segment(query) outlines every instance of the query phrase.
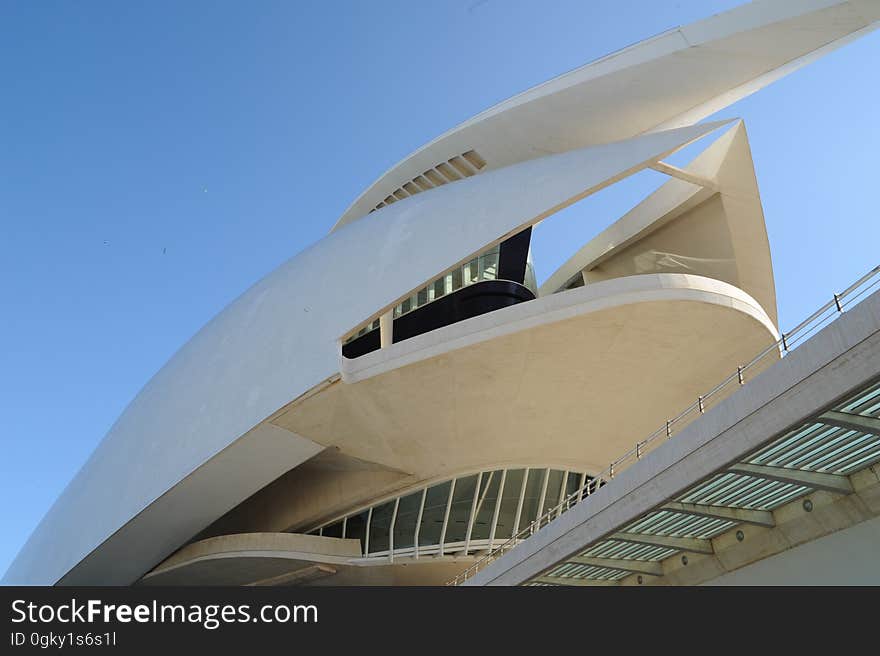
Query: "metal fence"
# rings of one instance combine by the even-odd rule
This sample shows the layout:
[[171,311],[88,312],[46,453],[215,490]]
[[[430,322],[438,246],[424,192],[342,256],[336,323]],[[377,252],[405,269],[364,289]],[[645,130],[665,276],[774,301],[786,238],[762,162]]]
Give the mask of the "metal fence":
[[640,441],[582,487],[565,498],[561,503],[547,511],[511,538],[481,558],[447,584],[459,585],[579,502],[586,499],[600,487],[611,482],[615,475],[670,438],[711,407],[717,404],[815,333],[827,325],[848,308],[856,304],[880,284],[880,264],[868,273],[839,294],[834,294],[832,299],[790,331],[782,334],[780,339],[763,350],[747,363],[737,367],[736,371],[722,381],[673,418],[669,419],[655,431]]

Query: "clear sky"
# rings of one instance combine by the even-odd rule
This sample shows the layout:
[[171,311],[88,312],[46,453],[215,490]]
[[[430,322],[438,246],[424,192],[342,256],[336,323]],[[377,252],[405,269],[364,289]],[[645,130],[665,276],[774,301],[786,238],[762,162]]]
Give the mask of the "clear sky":
[[[446,0],[431,3],[379,1],[128,2],[0,0],[0,245],[0,441],[1,573],[35,526],[136,392],[192,334],[253,282],[325,234],[354,198],[387,168],[427,141],[498,101],[633,42],[740,4],[739,0]],[[773,256],[782,329],[791,326],[880,261],[877,181],[880,33],[873,33],[718,114],[746,119],[763,201]],[[647,174],[539,226],[532,246],[540,282],[592,235],[659,183],[660,174]]]

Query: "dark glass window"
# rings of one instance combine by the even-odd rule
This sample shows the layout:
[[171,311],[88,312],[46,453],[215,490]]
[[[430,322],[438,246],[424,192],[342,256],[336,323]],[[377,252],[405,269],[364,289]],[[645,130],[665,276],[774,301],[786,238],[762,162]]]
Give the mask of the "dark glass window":
[[347,518],[346,533],[346,538],[359,539],[361,543],[361,550],[363,554],[365,545],[366,527],[368,516],[368,509]]
[[473,475],[456,480],[444,544],[450,544],[464,541],[477,482],[477,476]]
[[[566,500],[580,488],[581,484],[582,472],[569,471],[566,483],[565,499]],[[572,503],[576,502],[578,500],[573,498]],[[585,478],[583,482],[587,482]]]
[[501,507],[496,527],[496,539],[504,539],[512,537],[514,533],[514,523],[525,471],[526,470],[520,469],[508,470],[502,495],[501,502]]
[[463,272],[461,267],[460,267],[452,271],[452,290],[454,291],[462,287],[463,283]]
[[522,511],[519,524],[517,531],[521,530],[528,526],[537,516],[538,505],[546,471],[542,469],[529,469],[527,479],[525,497],[523,501]]
[[342,520],[331,525],[324,527],[322,535],[326,537],[342,538]]
[[549,470],[549,478],[543,507],[540,514],[542,515],[551,509],[555,508],[559,503],[563,476],[565,472],[558,470]]
[[451,483],[449,481],[431,487],[427,490],[424,510],[419,530],[419,546],[426,546],[439,544]]
[[471,536],[471,540],[483,540],[488,539],[497,500],[502,474],[502,470],[488,472],[483,474]]
[[395,504],[393,500],[379,506],[374,507],[370,523],[369,553],[375,553],[389,550],[389,531]]
[[422,492],[420,491],[409,495],[400,499],[397,516],[394,528],[394,542],[394,550],[412,547],[414,543],[414,537],[417,519],[422,497]]

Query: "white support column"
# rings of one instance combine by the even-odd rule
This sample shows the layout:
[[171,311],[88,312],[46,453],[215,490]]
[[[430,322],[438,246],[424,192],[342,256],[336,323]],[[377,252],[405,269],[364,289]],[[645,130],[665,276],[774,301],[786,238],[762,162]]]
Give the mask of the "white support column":
[[578,502],[583,499],[584,494],[583,490],[588,481],[588,477],[586,472],[582,472],[580,477],[578,489],[581,491],[578,496]]
[[369,553],[369,546],[370,528],[373,509],[372,506],[368,512],[368,516],[365,528],[364,554],[366,557]]
[[394,559],[394,532],[400,500],[399,497],[395,499],[394,508],[389,528],[389,562],[393,563]]
[[444,545],[453,496],[454,495],[456,479],[452,479],[451,483],[441,531],[439,546],[439,550],[438,555],[442,556],[444,553]]
[[519,524],[521,520],[521,516],[526,488],[530,472],[530,468],[525,468],[522,481],[519,498],[516,511],[515,518],[513,525],[511,537],[515,537],[519,530]]
[[419,559],[419,542],[420,530],[426,498],[427,488],[423,488],[422,493],[421,500],[416,522],[414,536],[414,555],[415,559]]
[[695,185],[704,187],[713,191],[718,191],[718,186],[716,182],[662,161],[658,161],[650,166],[650,168],[666,175],[680,179]]
[[544,477],[541,492],[534,519],[537,521],[543,515],[543,506],[546,500],[546,496],[548,488],[550,475],[550,469],[548,468],[544,470]]
[[561,483],[558,497],[557,506],[557,511],[556,515],[557,517],[561,515],[563,511],[562,509],[562,505],[565,500],[565,492],[569,475],[569,471],[565,471]]
[[494,545],[494,540],[501,506],[502,502],[507,471],[505,468],[502,472],[498,492],[496,496],[496,503],[493,514],[491,526],[488,539],[489,549],[493,549]]
[[482,482],[483,473],[481,471],[477,477],[472,503],[469,515],[465,539],[464,554],[467,555],[469,549],[472,531],[478,506]]
[[393,311],[389,311],[379,317],[380,344],[380,348],[386,348],[393,343],[393,319],[392,315]]

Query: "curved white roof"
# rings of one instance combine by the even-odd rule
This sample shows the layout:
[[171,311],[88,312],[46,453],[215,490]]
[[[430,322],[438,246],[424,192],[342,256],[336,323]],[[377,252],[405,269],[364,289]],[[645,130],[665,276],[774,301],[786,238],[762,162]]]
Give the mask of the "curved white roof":
[[876,28],[880,15],[880,3],[876,0],[759,0],[698,22],[674,29],[624,49],[523,92],[475,116],[412,153],[381,176],[341,216],[334,229],[363,217],[396,191],[401,199],[420,188],[410,182],[424,173],[474,150],[485,163],[480,172],[553,153],[625,139],[653,130],[693,124],[868,31]]
[[[5,576],[4,583],[130,583],[235,505],[324,447],[265,420],[292,401],[317,388],[340,372],[339,339],[368,319],[379,315],[416,289],[491,245],[577,200],[644,167],[720,126],[716,123],[658,131],[629,139],[768,72],[771,68],[859,30],[880,13],[877,0],[780,2],[756,4],[657,38],[547,84],[534,101],[529,93],[477,118],[406,160],[359,200],[330,235],[297,255],[245,292],[192,338],[138,394],[35,530]],[[385,188],[436,164],[437,156],[447,157],[476,148],[487,160],[486,172],[386,207],[365,222],[351,220],[366,213]],[[637,102],[620,85],[637,83],[648,93]],[[350,295],[352,271],[369,283]],[[692,44],[706,45],[703,51],[688,54]]]

